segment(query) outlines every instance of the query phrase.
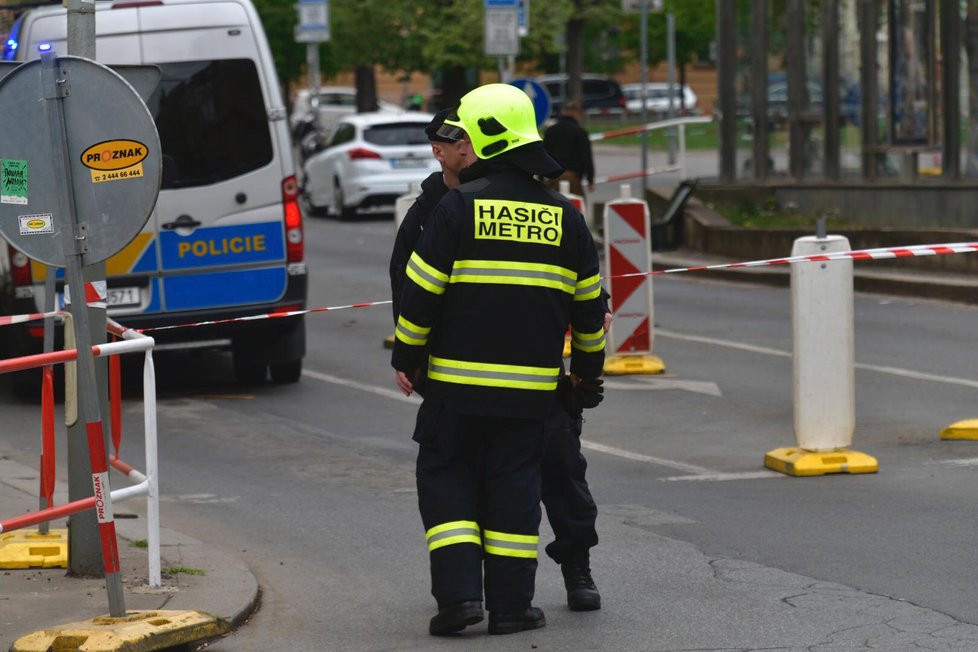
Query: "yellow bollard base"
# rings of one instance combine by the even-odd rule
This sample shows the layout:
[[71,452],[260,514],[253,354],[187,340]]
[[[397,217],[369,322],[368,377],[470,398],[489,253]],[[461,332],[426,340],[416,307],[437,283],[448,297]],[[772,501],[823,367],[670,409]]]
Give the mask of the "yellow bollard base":
[[649,354],[616,354],[606,358],[604,368],[604,375],[615,375],[662,374],[665,370],[664,362],[659,357]]
[[835,473],[878,473],[878,463],[875,458],[867,454],[847,449],[840,449],[824,452],[818,452],[797,448],[780,448],[768,452],[765,456],[764,463],[767,468],[792,476],[816,476]]
[[68,529],[49,529],[48,534],[43,535],[37,530],[19,530],[0,535],[0,569],[55,568],[68,568]]
[[72,623],[30,634],[20,638],[10,647],[10,652],[38,652],[83,650],[87,652],[118,652],[134,650],[144,651],[159,650],[175,646],[199,642],[225,634],[230,630],[229,624],[224,620],[199,611],[158,610],[154,611],[127,611],[124,617],[100,616],[87,621]]
[[941,440],[978,440],[978,419],[971,419],[954,423],[942,430],[940,436]]
[[388,349],[393,349],[395,339],[394,335],[390,335],[385,338],[383,342],[383,348]]

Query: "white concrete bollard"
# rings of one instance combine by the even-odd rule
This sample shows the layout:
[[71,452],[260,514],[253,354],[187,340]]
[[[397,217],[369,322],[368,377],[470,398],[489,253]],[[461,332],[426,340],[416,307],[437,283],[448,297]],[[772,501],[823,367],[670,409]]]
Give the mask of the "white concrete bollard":
[[395,206],[394,221],[395,233],[399,229],[408,211],[416,199],[421,193],[420,183],[412,182],[407,193],[398,197],[395,201]]
[[[853,259],[844,260],[804,262],[791,265],[791,302],[792,310],[794,415],[797,447],[775,449],[765,454],[765,466],[792,476],[813,476],[831,473],[873,473],[878,471],[878,461],[871,456],[848,448],[852,443],[855,426],[853,292]],[[846,237],[832,235],[822,238],[810,237],[796,239],[791,256],[807,256],[851,250]]]
[[[794,371],[794,417],[796,438],[799,447],[811,451],[826,451],[849,447],[852,442],[855,425],[853,294],[853,260],[794,264],[791,268],[791,292]],[[791,256],[802,256],[851,250],[846,237],[831,235],[824,238],[809,236],[795,240]]]

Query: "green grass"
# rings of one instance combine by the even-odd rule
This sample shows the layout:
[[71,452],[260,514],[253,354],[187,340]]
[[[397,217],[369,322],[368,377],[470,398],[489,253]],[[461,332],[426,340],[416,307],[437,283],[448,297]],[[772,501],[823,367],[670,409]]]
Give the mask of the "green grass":
[[145,539],[141,539],[137,540],[133,540],[129,542],[130,547],[139,548],[148,548],[148,541]]
[[[739,204],[712,204],[711,208],[730,221],[731,225],[743,228],[770,229],[774,228],[797,229],[809,230],[814,234],[816,226],[816,218],[811,216],[797,213],[778,211],[772,206],[759,206],[750,202],[744,202]],[[866,227],[834,215],[824,215],[826,222],[826,228],[830,230],[847,229],[852,230]]]
[[180,574],[203,576],[207,574],[204,570],[180,566],[174,566],[162,569],[162,574],[169,576],[174,576]]

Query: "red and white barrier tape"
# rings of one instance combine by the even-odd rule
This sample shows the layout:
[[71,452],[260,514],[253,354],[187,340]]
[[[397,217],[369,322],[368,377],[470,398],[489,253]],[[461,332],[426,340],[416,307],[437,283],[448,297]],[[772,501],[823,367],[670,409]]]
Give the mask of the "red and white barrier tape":
[[677,127],[681,125],[702,124],[713,122],[713,118],[706,116],[699,116],[697,117],[688,117],[668,119],[605,132],[589,134],[589,138],[591,142],[638,134],[644,131],[648,131],[673,127]]
[[313,313],[342,310],[346,309],[371,307],[392,304],[391,300],[366,302],[344,305],[291,311],[217,320],[142,329],[137,329],[143,333],[182,328],[205,326],[266,319],[298,316]]
[[56,317],[62,315],[62,311],[54,311],[43,313],[36,313],[8,316],[0,316],[0,326],[4,326],[13,324],[22,323],[44,319],[50,317]]
[[[877,248],[753,261],[657,270],[602,277],[604,279],[671,274],[675,273],[781,265],[808,262],[824,262],[836,260],[876,260],[978,252],[978,242],[968,243],[958,243],[915,245],[899,247]],[[266,314],[140,329],[123,328],[117,334],[132,331],[143,333],[230,323],[299,316],[313,313],[372,307],[391,304],[391,300],[384,300]],[[0,318],[0,326],[13,323],[18,323],[61,314],[57,311],[52,313],[39,313]]]
[[806,262],[823,262],[837,260],[875,260],[966,253],[978,251],[978,242],[974,243],[960,243],[916,245],[901,247],[878,248],[838,252],[735,263],[731,263],[631,273],[613,277],[620,278],[697,271],[705,271],[791,264]]

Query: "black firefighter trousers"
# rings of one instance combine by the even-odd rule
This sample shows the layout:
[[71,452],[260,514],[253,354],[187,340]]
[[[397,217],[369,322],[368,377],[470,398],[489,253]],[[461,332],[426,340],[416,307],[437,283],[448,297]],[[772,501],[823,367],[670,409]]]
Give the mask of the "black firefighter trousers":
[[542,498],[549,521],[556,539],[546,546],[546,552],[558,565],[569,562],[587,565],[589,558],[589,550],[598,544],[598,536],[595,528],[597,509],[585,477],[587,462],[581,452],[582,417],[572,417],[557,403],[547,419],[547,439],[542,465]]
[[504,613],[521,612],[530,606],[534,594],[541,513],[540,469],[547,421],[461,414],[426,401],[419,410],[414,438],[420,445],[416,468],[419,505],[429,551],[433,594],[440,608],[460,601],[481,601],[483,597],[483,569],[486,608],[491,612]]

